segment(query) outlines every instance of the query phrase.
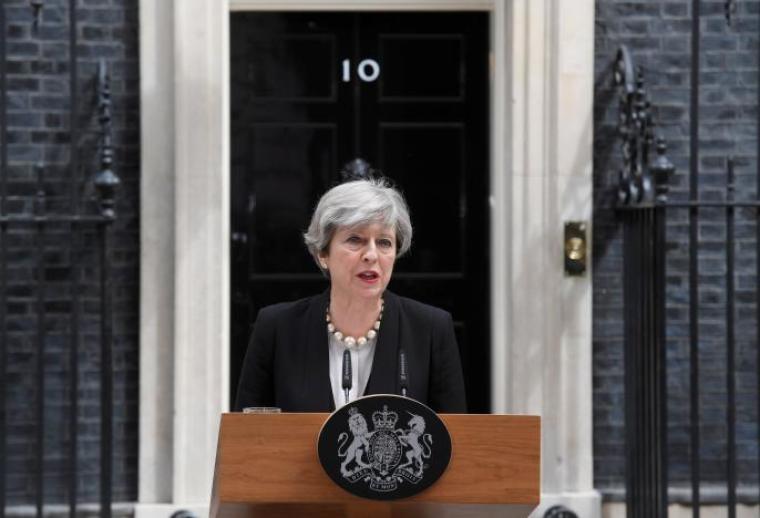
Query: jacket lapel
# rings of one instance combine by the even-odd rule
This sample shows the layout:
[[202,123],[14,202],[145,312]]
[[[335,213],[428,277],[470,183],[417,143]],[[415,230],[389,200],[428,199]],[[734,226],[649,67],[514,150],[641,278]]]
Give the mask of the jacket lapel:
[[308,407],[314,411],[333,411],[335,407],[330,383],[329,360],[329,353],[327,337],[325,316],[329,299],[329,289],[320,295],[313,298],[309,307],[307,316],[306,335],[307,353],[303,389],[304,400],[309,401]]
[[397,384],[398,380],[398,353],[400,322],[400,315],[399,300],[393,293],[386,291],[383,296],[384,302],[384,308],[383,317],[378,335],[378,341],[375,350],[371,373],[365,391],[365,395],[374,394],[398,394]]

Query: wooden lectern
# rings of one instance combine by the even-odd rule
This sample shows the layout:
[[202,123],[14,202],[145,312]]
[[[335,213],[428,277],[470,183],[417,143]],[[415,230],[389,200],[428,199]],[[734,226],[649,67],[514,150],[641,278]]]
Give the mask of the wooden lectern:
[[378,502],[353,496],[333,483],[321,467],[317,454],[317,437],[328,414],[234,414],[222,414],[219,436],[210,514],[211,518],[246,517],[308,518],[349,517],[371,518],[432,517],[436,518],[525,517],[538,505],[540,496],[540,418],[536,416],[441,414],[441,418],[448,428],[452,439],[452,458],[447,470],[433,486],[413,497],[391,502]]

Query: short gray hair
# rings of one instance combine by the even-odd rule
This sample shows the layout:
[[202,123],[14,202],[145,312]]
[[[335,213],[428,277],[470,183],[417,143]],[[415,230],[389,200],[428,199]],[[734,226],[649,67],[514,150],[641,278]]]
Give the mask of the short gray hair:
[[320,269],[319,255],[327,251],[332,238],[338,228],[346,227],[353,228],[378,223],[394,228],[396,236],[397,257],[404,255],[410,248],[412,236],[412,227],[408,208],[403,196],[384,179],[373,178],[352,181],[340,184],[327,191],[318,202],[307,231],[304,235],[304,242]]

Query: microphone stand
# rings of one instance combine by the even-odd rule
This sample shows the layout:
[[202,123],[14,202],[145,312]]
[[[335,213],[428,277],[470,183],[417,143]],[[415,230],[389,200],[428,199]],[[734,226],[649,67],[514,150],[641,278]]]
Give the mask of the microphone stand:
[[401,394],[403,397],[407,397],[407,394],[409,378],[407,358],[406,356],[405,349],[401,348],[400,347],[398,357],[399,355],[399,383],[401,390]]
[[343,353],[342,385],[345,397],[345,404],[349,404],[349,393],[352,387],[352,364],[350,352],[348,349],[345,349]]

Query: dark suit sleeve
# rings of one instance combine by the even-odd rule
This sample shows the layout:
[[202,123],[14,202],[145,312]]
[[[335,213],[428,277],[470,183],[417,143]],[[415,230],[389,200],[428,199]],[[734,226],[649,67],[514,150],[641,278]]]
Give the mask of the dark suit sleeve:
[[234,411],[241,411],[244,407],[261,406],[275,406],[273,385],[274,351],[275,344],[274,321],[270,316],[266,307],[260,311],[252,331],[242,368],[234,407]]
[[436,311],[433,326],[433,347],[431,361],[429,403],[435,411],[445,413],[467,413],[466,402],[463,376],[458,348],[451,316],[448,312]]

